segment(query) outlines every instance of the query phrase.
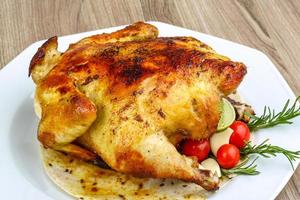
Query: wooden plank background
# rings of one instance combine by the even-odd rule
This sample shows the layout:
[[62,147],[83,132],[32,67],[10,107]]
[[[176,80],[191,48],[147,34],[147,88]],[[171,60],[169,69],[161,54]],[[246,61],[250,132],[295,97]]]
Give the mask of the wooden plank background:
[[[260,50],[267,54],[286,79],[295,93],[300,95],[300,1],[296,0],[222,0],[126,0],[14,0],[1,0],[0,13],[0,69],[25,48],[35,41],[48,38],[54,35],[65,35],[119,25],[128,24],[140,20],[146,21],[153,20],[164,22],[210,34],[249,46]],[[298,168],[289,182],[277,198],[282,199],[300,199],[300,168]]]

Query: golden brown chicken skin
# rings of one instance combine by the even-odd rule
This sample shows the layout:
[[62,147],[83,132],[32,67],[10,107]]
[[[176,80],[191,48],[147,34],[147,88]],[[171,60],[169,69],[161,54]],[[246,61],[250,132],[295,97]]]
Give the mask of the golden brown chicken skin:
[[38,131],[38,138],[44,146],[69,153],[87,159],[94,159],[97,153],[112,169],[125,173],[143,177],[166,178],[175,178],[196,183],[208,190],[212,190],[218,188],[218,179],[208,171],[198,169],[198,165],[193,160],[178,153],[174,145],[182,138],[207,139],[215,132],[220,116],[219,106],[222,96],[226,96],[236,89],[246,73],[246,67],[242,63],[234,62],[228,58],[218,54],[211,48],[205,44],[191,37],[157,37],[158,31],[153,25],[139,22],[114,33],[91,36],[71,45],[63,54],[57,51],[57,37],[51,38],[41,47],[33,58],[30,67],[30,72],[37,86],[36,93],[36,98],[42,109],[42,113]]

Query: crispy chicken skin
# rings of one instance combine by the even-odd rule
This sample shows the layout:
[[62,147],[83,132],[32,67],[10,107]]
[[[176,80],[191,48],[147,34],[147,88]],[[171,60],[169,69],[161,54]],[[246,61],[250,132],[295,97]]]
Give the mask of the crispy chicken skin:
[[63,53],[57,52],[57,37],[51,38],[41,46],[33,58],[30,65],[30,73],[37,86],[36,91],[36,98],[42,109],[41,119],[38,130],[38,138],[44,146],[69,153],[87,160],[93,160],[97,154],[112,168],[120,172],[142,177],[167,178],[175,178],[196,183],[208,190],[215,190],[218,186],[218,179],[208,171],[198,169],[197,164],[194,160],[179,154],[174,145],[182,138],[190,138],[199,139],[208,138],[215,132],[220,117],[219,106],[222,96],[226,96],[236,89],[246,73],[246,68],[244,64],[232,61],[228,58],[218,54],[211,48],[205,44],[191,37],[158,37],[158,28],[146,23],[138,22],[114,33],[91,36],[71,45],[67,51]]

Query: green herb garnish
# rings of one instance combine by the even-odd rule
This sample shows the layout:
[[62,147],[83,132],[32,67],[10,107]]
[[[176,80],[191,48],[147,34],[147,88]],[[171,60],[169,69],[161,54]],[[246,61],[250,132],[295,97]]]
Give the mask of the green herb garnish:
[[270,108],[270,107],[265,106],[263,114],[259,117],[256,116],[249,113],[245,113],[250,117],[250,121],[248,124],[249,129],[252,131],[259,130],[257,129],[267,128],[275,126],[279,124],[291,124],[293,123],[289,120],[300,115],[300,107],[298,103],[299,98],[300,100],[300,95],[299,97],[297,97],[293,104],[289,108],[290,100],[287,101],[284,106],[282,110],[276,114],[275,115],[275,110]]
[[257,154],[266,158],[275,157],[278,155],[276,154],[281,154],[285,156],[289,161],[293,169],[294,169],[293,163],[292,162],[299,158],[300,158],[300,151],[292,151],[284,149],[281,147],[269,144],[267,144],[268,140],[269,139],[265,139],[261,144],[256,145],[252,145],[251,141],[247,143],[244,148],[240,150],[240,153],[243,155]]
[[249,160],[249,157],[246,157],[242,162],[233,168],[229,169],[221,169],[222,175],[227,177],[230,178],[235,175],[256,175],[260,173],[260,172],[256,170],[257,164],[256,166],[255,161],[259,158],[257,157],[249,164],[247,164]]
[[[249,161],[249,156],[253,154],[257,154],[261,156],[266,158],[275,157],[279,154],[283,155],[287,158],[291,165],[294,170],[293,161],[300,158],[300,151],[292,151],[284,149],[281,147],[273,145],[267,143],[269,139],[265,139],[261,144],[254,145],[249,141],[240,151],[241,155],[246,156],[245,160],[235,167],[231,169],[221,169],[222,175],[230,178],[235,175],[256,175],[260,173],[256,169],[257,165],[255,163],[258,157],[257,157],[249,164],[246,163]],[[298,96],[294,102],[294,103],[290,105],[290,100],[287,101],[281,111],[275,114],[275,110],[269,107],[265,106],[263,114],[259,117],[256,116],[249,113],[244,113],[250,117],[250,121],[247,125],[251,131],[255,131],[259,129],[268,128],[273,127],[280,124],[292,124],[293,122],[289,120],[300,115],[300,106],[298,103],[300,96]]]

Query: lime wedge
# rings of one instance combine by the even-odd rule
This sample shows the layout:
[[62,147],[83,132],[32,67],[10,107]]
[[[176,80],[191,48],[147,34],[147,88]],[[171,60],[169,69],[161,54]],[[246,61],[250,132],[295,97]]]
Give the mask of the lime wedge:
[[221,108],[221,116],[218,125],[217,130],[218,132],[224,130],[230,126],[234,121],[236,117],[235,109],[234,108],[230,102],[227,99],[223,98],[222,97]]

